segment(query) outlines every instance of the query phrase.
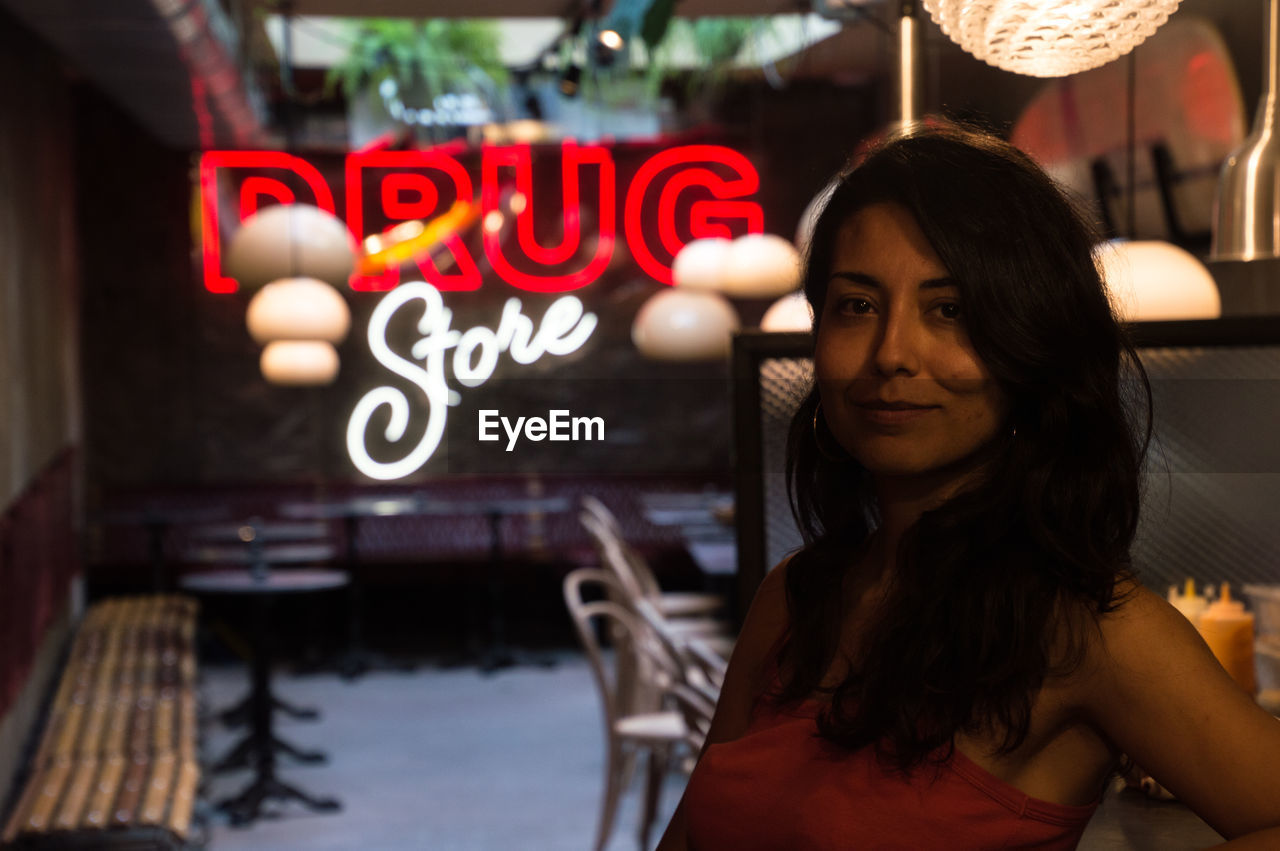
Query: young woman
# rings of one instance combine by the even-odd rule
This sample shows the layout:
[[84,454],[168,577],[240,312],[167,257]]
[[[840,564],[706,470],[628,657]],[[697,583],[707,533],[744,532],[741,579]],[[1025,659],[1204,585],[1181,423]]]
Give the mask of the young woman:
[[869,153],[836,189],[814,230],[804,287],[815,312],[815,387],[793,421],[788,463],[793,502],[808,544],[765,578],[743,625],[704,751],[659,849],[1074,848],[1123,754],[1139,764],[1237,847],[1280,848],[1280,726],[1225,674],[1187,619],[1135,580],[1128,555],[1139,513],[1141,467],[1150,433],[1150,390],[1140,363],[1112,311],[1093,259],[1094,233],[1051,180],[1025,154],[990,136],[947,128],[896,138]]

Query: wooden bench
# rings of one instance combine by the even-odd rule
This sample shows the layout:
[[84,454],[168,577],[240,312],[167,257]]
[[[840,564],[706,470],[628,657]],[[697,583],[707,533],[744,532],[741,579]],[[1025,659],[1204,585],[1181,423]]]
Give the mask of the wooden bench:
[[80,624],[19,801],[5,828],[2,844],[15,848],[178,848],[188,844],[200,771],[197,757],[196,670],[194,640],[198,605],[193,599],[178,594],[110,598],[91,607]]

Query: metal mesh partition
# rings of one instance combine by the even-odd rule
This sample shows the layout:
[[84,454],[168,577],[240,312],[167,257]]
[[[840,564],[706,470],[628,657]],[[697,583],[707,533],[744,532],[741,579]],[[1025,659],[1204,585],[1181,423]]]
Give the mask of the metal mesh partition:
[[764,504],[765,566],[770,567],[777,564],[788,554],[802,545],[802,539],[791,512],[785,483],[785,454],[787,434],[792,416],[809,389],[812,381],[812,362],[807,358],[769,358],[760,363],[761,394],[760,421],[763,438],[762,467]]
[[1148,347],[1140,351],[1152,383],[1155,433],[1148,458],[1142,517],[1133,554],[1145,584],[1158,590],[1191,576],[1201,582],[1229,581],[1235,588],[1246,582],[1280,582],[1280,346]]
[[[1161,592],[1191,576],[1199,583],[1228,581],[1237,589],[1244,583],[1280,583],[1280,338],[1280,323],[1243,325],[1221,320],[1210,323],[1159,323],[1143,328],[1141,356],[1152,383],[1154,432],[1147,463],[1142,518],[1132,552],[1145,585]],[[758,499],[763,515],[755,548],[743,548],[742,569],[764,572],[801,543],[787,499],[784,475],[785,441],[791,415],[809,387],[813,365],[794,338],[771,345],[763,337],[749,341],[758,383],[759,407],[754,413],[738,413],[759,418],[759,448],[740,447],[740,457],[759,458],[758,492],[739,493],[739,498]],[[1204,345],[1184,343],[1199,338],[1210,340]],[[1177,345],[1154,345],[1172,339]]]

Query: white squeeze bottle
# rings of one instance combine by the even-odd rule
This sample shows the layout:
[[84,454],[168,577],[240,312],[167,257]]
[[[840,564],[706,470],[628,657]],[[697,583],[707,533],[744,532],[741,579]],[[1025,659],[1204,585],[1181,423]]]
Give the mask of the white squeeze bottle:
[[1254,616],[1244,610],[1243,603],[1231,599],[1228,582],[1221,585],[1221,597],[1204,610],[1199,619],[1198,628],[1202,636],[1221,664],[1239,685],[1252,696],[1257,690],[1254,662]]
[[1194,625],[1198,626],[1200,618],[1208,605],[1207,597],[1196,593],[1195,582],[1191,577],[1186,579],[1184,592],[1179,594],[1176,585],[1171,585],[1168,594],[1168,601],[1184,615]]

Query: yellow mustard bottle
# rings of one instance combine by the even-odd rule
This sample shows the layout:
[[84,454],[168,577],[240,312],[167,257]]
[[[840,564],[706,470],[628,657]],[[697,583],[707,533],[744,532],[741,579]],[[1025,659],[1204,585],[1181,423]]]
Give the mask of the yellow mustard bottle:
[[1200,633],[1220,663],[1242,688],[1252,696],[1257,690],[1254,656],[1254,616],[1244,610],[1243,603],[1231,599],[1228,582],[1221,585],[1221,598],[1206,607],[1199,619],[1198,626]]
[[1186,581],[1183,593],[1179,593],[1176,585],[1171,585],[1168,594],[1168,601],[1184,615],[1194,625],[1198,625],[1201,616],[1208,605],[1208,601],[1205,596],[1197,594],[1194,580],[1189,577]]

